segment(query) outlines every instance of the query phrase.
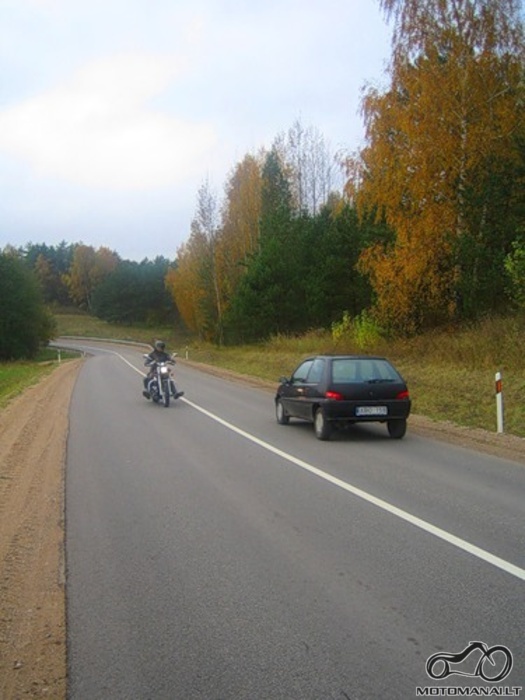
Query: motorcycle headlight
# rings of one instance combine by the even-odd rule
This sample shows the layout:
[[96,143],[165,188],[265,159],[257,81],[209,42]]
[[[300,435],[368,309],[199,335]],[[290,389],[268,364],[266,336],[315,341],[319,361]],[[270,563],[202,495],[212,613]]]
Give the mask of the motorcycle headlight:
[[169,369],[166,367],[162,367],[160,368],[161,374],[163,374],[164,375],[169,373]]

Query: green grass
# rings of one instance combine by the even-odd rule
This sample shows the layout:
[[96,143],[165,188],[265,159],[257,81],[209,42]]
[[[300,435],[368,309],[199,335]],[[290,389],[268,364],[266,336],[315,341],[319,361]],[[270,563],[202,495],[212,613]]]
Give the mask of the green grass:
[[[56,368],[59,360],[57,350],[51,348],[47,348],[42,350],[34,361],[0,362],[0,408],[5,407],[13,398],[21,393],[30,386],[38,382]],[[66,360],[79,355],[71,353],[60,352],[60,360]]]
[[[195,340],[180,328],[164,327],[132,327],[112,325],[86,315],[60,314],[56,316],[59,334],[152,343],[156,337],[165,340],[169,349],[184,357],[187,349],[190,360],[222,367],[277,383],[279,377],[289,375],[303,357],[320,352],[360,353],[364,352],[384,355],[393,361],[408,382],[413,404],[413,412],[438,420],[446,420],[461,425],[496,431],[495,372],[502,371],[505,414],[505,432],[525,437],[525,366],[522,349],[525,345],[525,314],[505,318],[489,318],[471,326],[453,327],[422,335],[412,339],[391,341],[380,339],[364,350],[357,345],[352,337],[344,336],[335,342],[328,331],[312,331],[299,337],[279,335],[261,344],[223,348]],[[0,398],[2,394],[2,373],[5,367],[0,364]],[[31,383],[31,378],[20,377],[20,384]]]
[[112,324],[84,314],[68,314],[56,314],[57,332],[60,336],[69,335],[79,337],[90,337],[142,342],[151,344],[157,338],[161,338],[168,342],[174,340],[174,328],[163,326],[158,327],[142,326],[131,326]]

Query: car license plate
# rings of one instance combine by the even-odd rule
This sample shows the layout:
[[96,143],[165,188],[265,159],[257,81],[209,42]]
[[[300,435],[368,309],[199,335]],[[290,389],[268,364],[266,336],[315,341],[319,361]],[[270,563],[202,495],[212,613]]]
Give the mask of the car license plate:
[[388,411],[387,406],[361,406],[356,408],[356,416],[382,416],[387,415]]

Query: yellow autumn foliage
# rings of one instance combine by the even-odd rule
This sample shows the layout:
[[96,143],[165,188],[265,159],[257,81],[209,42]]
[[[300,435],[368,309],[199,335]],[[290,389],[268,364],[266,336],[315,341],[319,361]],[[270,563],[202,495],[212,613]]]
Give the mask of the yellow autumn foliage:
[[455,309],[455,288],[460,272],[454,251],[456,241],[466,234],[475,235],[467,200],[482,199],[487,163],[495,159],[503,163],[517,157],[515,135],[523,119],[523,107],[519,108],[520,61],[510,56],[487,52],[477,55],[459,34],[449,31],[441,36],[446,47],[430,44],[417,60],[397,60],[392,87],[385,95],[370,89],[362,102],[367,128],[367,147],[360,153],[360,160],[349,163],[353,176],[348,185],[348,192],[355,197],[360,210],[375,210],[395,231],[395,243],[389,247],[375,245],[361,254],[360,269],[369,275],[376,295],[376,312],[381,322],[406,333],[451,317]]

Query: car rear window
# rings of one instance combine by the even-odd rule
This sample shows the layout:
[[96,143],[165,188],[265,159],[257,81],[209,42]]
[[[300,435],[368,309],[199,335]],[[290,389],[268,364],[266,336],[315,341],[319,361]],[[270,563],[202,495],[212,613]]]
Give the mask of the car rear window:
[[382,381],[402,381],[400,376],[389,362],[381,359],[367,358],[360,359],[356,358],[342,358],[332,360],[332,381],[337,384]]

